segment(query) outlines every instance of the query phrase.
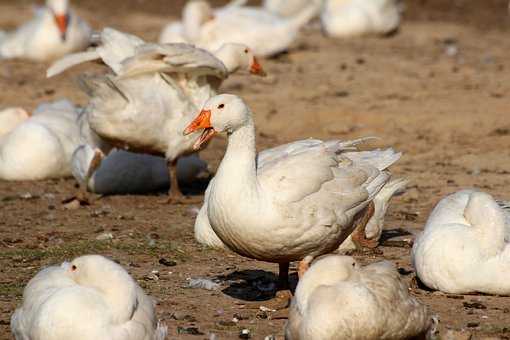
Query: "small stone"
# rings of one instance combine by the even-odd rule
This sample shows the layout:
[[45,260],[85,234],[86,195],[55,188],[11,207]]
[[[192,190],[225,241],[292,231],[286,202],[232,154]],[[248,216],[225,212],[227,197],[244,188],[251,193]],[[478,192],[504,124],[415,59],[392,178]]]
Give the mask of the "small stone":
[[96,240],[101,241],[105,241],[112,240],[113,238],[113,234],[108,232],[100,234],[96,238]]
[[79,201],[76,199],[64,204],[63,207],[64,209],[69,210],[74,210],[79,209],[81,205]]
[[250,339],[251,337],[251,333],[249,329],[244,329],[240,331],[239,338],[244,339]]
[[179,327],[181,326],[177,327],[177,333],[180,334],[200,335],[204,335],[204,333],[200,332],[198,328],[196,327]]
[[276,337],[273,335],[269,335],[265,337],[264,340],[276,340]]
[[177,265],[177,262],[172,260],[168,260],[164,258],[160,258],[158,262],[163,265],[165,266],[172,267]]
[[475,328],[479,326],[479,322],[468,322],[467,325],[468,328]]

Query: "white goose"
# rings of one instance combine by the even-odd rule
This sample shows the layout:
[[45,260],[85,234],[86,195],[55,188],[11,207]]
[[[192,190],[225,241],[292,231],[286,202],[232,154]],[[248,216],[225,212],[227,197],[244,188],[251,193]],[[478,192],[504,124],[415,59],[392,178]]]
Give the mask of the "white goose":
[[7,108],[0,111],[0,137],[1,137],[10,132],[16,127],[23,122],[30,118],[30,114],[22,108],[18,107],[14,107],[10,108]]
[[77,123],[77,111],[73,104],[65,100],[53,103],[40,105],[33,113],[31,117],[0,138],[0,179],[9,180],[37,180],[70,176],[71,172],[70,162],[72,153],[79,143],[79,131]]
[[[310,4],[310,0],[263,0],[262,6],[268,11],[274,14],[278,15],[282,17],[292,17],[296,15],[300,12]],[[319,7],[321,3],[321,0],[312,0]]]
[[34,18],[20,27],[16,31],[5,33],[0,35],[0,59],[5,58],[25,58],[40,61],[45,61],[61,57],[66,54],[84,49],[89,46],[92,32],[91,28],[74,13],[69,7],[69,0],[47,0],[45,7],[36,9]]
[[426,307],[409,294],[408,287],[401,279],[395,265],[386,261],[375,263],[362,267],[350,256],[327,256],[313,264],[300,280],[290,309],[289,318],[285,331],[287,340],[336,340],[359,339],[369,340],[388,339],[407,339],[426,334],[432,325],[432,321]]
[[[177,181],[176,170],[178,157],[194,152],[192,146],[196,136],[183,136],[182,131],[207,99],[216,94],[221,83],[230,74],[239,70],[261,75],[265,73],[249,48],[241,44],[226,44],[214,54],[187,44],[145,44],[130,37],[125,38],[122,33],[109,29],[103,31],[102,44],[96,51],[66,57],[52,66],[48,71],[49,75],[53,75],[79,62],[100,58],[114,71],[117,77],[104,77],[86,82],[91,99],[86,111],[89,127],[102,138],[121,149],[128,149],[132,151],[164,155],[168,162],[171,182],[170,188],[171,192],[170,200],[179,201],[182,197]],[[118,44],[125,47],[117,48]]]
[[70,263],[65,262],[60,266],[54,266],[43,269],[28,283],[24,291],[22,306],[16,310],[11,319],[11,328],[16,340],[88,340],[92,339],[103,340],[163,340],[167,332],[166,327],[158,324],[154,309],[154,301],[148,297],[126,270],[116,263],[102,256],[96,255],[78,257]]
[[195,144],[196,149],[205,143],[216,133],[228,133],[228,148],[206,195],[206,216],[213,231],[228,248],[243,256],[269,262],[280,263],[280,286],[286,287],[289,262],[301,260],[299,268],[302,273],[312,258],[335,250],[359,224],[366,224],[370,217],[368,213],[371,202],[391,176],[385,169],[401,156],[392,152],[375,166],[364,162],[359,164],[344,156],[343,152],[350,150],[361,141],[300,141],[282,146],[264,158],[259,167],[255,147],[255,130],[251,112],[241,98],[231,95],[219,95],[208,100],[200,114],[186,129],[184,133],[192,133],[202,129],[202,134]]
[[321,20],[323,31],[326,35],[333,37],[349,37],[370,34],[384,35],[389,34],[398,29],[401,19],[400,17],[401,7],[398,0],[324,0],[321,12]]
[[510,214],[501,208],[495,200],[488,194],[474,190],[464,190],[448,196],[441,200],[432,212],[426,224],[423,232],[415,241],[412,253],[412,260],[418,277],[427,287],[449,293],[459,294],[475,292],[510,295],[510,245],[508,240],[510,225]]
[[[151,155],[134,153],[114,149],[106,157],[100,149],[94,149],[88,145],[82,145],[73,152],[72,165],[73,175],[82,188],[97,194],[107,195],[140,194],[162,190],[170,185],[166,161],[164,158]],[[177,164],[177,176],[179,184],[190,184],[203,174],[208,174],[207,164],[195,155],[180,158]]]
[[[271,56],[287,50],[296,39],[301,27],[310,21],[318,12],[317,6],[311,4],[294,17],[290,18],[283,18],[267,11],[262,8],[248,7],[230,7],[226,9],[213,10],[208,2],[199,0],[188,2],[183,10],[182,29],[181,39],[211,51],[215,51],[227,43],[243,43],[250,47],[257,56]],[[174,31],[179,30],[174,27]]]

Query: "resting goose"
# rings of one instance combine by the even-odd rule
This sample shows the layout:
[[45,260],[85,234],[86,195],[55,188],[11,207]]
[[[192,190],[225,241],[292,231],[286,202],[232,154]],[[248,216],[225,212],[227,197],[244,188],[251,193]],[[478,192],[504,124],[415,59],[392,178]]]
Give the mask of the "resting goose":
[[[226,43],[243,43],[250,47],[257,56],[272,56],[287,50],[296,39],[301,27],[310,21],[318,12],[318,8],[313,3],[306,7],[298,14],[291,18],[283,18],[269,12],[262,8],[250,7],[231,7],[224,9],[213,10],[207,1],[198,0],[188,2],[183,10],[182,29],[182,40],[213,52]],[[171,31],[174,36],[179,29],[174,26]]]
[[333,37],[349,37],[369,34],[384,35],[392,33],[398,29],[400,22],[400,17],[401,7],[398,0],[324,0],[320,14],[323,32],[327,35]]
[[475,292],[510,295],[510,245],[508,240],[510,225],[510,214],[499,206],[497,202],[488,194],[475,190],[463,190],[446,197],[441,200],[434,209],[428,219],[423,232],[415,241],[412,252],[412,261],[418,277],[427,287],[448,293],[459,294]]
[[72,153],[80,141],[77,121],[78,113],[73,104],[64,100],[53,103],[40,105],[33,113],[31,117],[18,125],[8,133],[0,137],[0,179],[7,180],[39,180],[51,178],[67,177],[71,175],[71,169],[70,162]]
[[30,118],[30,114],[22,108],[18,107],[14,107],[10,108],[6,108],[0,111],[0,137],[1,137],[10,132],[16,127],[20,124]]
[[[79,62],[100,58],[113,70],[116,76],[108,76],[84,81],[91,99],[86,111],[88,122],[92,130],[104,140],[122,149],[138,152],[162,155],[167,159],[171,182],[170,189],[170,201],[181,201],[182,197],[175,174],[178,157],[194,152],[192,146],[196,136],[183,136],[181,132],[208,98],[216,94],[223,80],[236,71],[245,71],[259,75],[264,75],[262,68],[249,48],[241,44],[225,44],[214,55],[206,51],[187,44],[155,44],[143,43],[109,28],[103,32],[101,47],[90,53],[67,57],[53,65],[48,72],[52,76]],[[125,47],[116,48],[119,44]]]
[[26,23],[14,31],[0,35],[0,59],[5,58],[25,58],[40,61],[45,61],[58,58],[72,52],[83,50],[89,46],[92,32],[91,28],[74,13],[69,7],[69,0],[47,0],[45,7],[36,9],[35,16],[32,20]]
[[16,340],[88,340],[92,339],[103,340],[163,340],[167,332],[166,327],[158,324],[154,309],[154,302],[141,288],[125,269],[116,263],[102,256],[96,255],[88,255],[74,259],[71,263],[65,262],[59,266],[52,266],[44,269],[31,279],[24,290],[22,306],[16,310],[11,319],[11,328]]
[[[281,17],[292,17],[296,15],[310,4],[310,0],[263,0],[262,6],[268,11]],[[312,0],[318,8],[320,5],[322,0]]]
[[206,217],[213,231],[228,248],[242,256],[280,264],[279,282],[282,289],[287,286],[289,261],[300,261],[299,270],[303,271],[314,257],[334,251],[359,224],[366,224],[373,209],[371,202],[391,177],[385,169],[401,156],[395,153],[386,159],[381,159],[376,166],[364,162],[359,164],[344,156],[344,152],[351,151],[359,141],[299,141],[281,146],[258,163],[255,147],[255,129],[251,112],[241,98],[231,95],[219,95],[208,100],[198,117],[187,127],[184,133],[188,134],[203,130],[194,147],[198,148],[217,133],[227,133],[229,146],[214,178],[210,183],[204,204],[207,204]]
[[409,294],[408,287],[401,279],[395,265],[386,261],[375,263],[362,267],[350,256],[328,256],[315,262],[299,281],[290,309],[289,317],[285,332],[286,340],[342,340],[359,339],[368,340],[391,339],[407,339],[425,335],[432,325],[432,321],[426,307]]

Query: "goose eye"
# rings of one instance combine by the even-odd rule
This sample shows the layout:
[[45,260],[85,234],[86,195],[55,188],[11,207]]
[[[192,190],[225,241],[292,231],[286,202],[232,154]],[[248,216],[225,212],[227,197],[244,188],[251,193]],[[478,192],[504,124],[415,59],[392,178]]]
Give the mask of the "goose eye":
[[218,109],[223,109],[225,105],[224,104],[220,104],[218,107]]
[[355,267],[355,263],[352,263],[352,267]]
[[247,49],[245,49],[244,52],[246,54],[250,51]]
[[77,269],[76,265],[72,265],[71,269],[72,271],[76,271]]

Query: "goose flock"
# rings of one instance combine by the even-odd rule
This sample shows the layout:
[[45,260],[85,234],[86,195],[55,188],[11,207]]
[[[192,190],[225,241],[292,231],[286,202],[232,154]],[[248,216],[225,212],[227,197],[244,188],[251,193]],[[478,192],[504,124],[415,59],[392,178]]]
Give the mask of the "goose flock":
[[[288,321],[284,331],[287,340],[400,339],[427,337],[434,332],[436,317],[413,294],[393,263],[385,261],[362,266],[352,257],[333,253],[378,247],[383,230],[385,216],[393,196],[404,193],[409,180],[393,175],[389,169],[403,155],[390,147],[370,150],[365,144],[374,138],[365,135],[353,140],[302,139],[257,152],[255,114],[239,95],[222,93],[222,83],[232,74],[266,77],[263,59],[293,50],[302,29],[317,18],[326,37],[343,38],[365,35],[384,36],[398,32],[404,6],[397,0],[264,0],[260,6],[248,6],[246,0],[237,0],[215,9],[205,0],[189,0],[185,5],[180,19],[164,27],[156,43],[107,26],[95,31],[76,15],[69,0],[47,0],[45,7],[38,8],[33,19],[11,32],[0,32],[0,59],[21,58],[50,63],[46,77],[65,77],[67,69],[94,61],[104,66],[97,74],[81,74],[78,83],[89,99],[82,107],[65,99],[40,105],[31,113],[17,106],[0,110],[0,179],[7,181],[28,181],[74,177],[84,195],[88,192],[104,195],[144,194],[169,189],[167,203],[188,204],[197,199],[185,195],[181,189],[204,177],[210,179],[194,224],[195,239],[200,245],[232,252],[244,257],[279,265],[278,290],[274,306],[288,311]],[[121,265],[103,255],[83,255],[74,260],[42,269],[26,284],[21,305],[11,317],[11,329],[16,340],[161,340],[167,337],[167,327],[156,319],[155,303]],[[433,210],[421,234],[415,240],[411,255],[418,280],[431,289],[453,294],[477,293],[510,295],[510,205],[476,189],[466,189],[443,198]],[[215,173],[198,155],[216,135],[226,135],[227,147]],[[296,261],[299,281],[293,292],[289,280],[290,263]]]

